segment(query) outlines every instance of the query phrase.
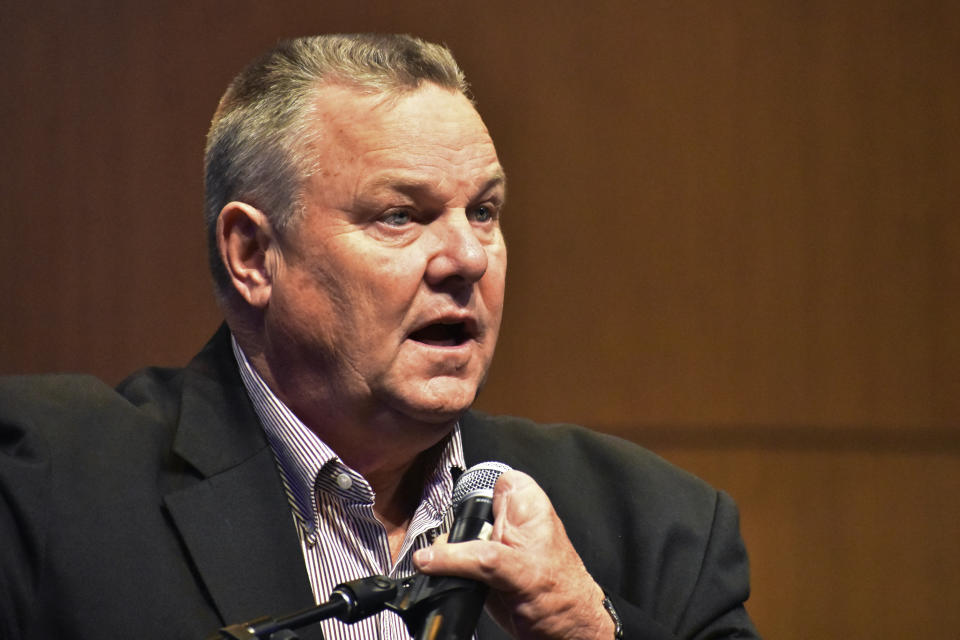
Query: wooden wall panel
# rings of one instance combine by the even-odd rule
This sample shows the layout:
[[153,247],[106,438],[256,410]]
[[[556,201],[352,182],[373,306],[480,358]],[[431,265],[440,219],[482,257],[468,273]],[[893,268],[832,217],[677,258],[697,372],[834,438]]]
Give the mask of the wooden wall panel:
[[315,31],[370,29],[414,31],[452,44],[468,73],[512,179],[506,224],[512,254],[507,314],[498,364],[482,402],[488,408],[546,418],[615,425],[633,421],[679,424],[952,426],[960,415],[960,296],[958,196],[960,117],[958,6],[940,2],[835,3],[824,1],[791,5],[764,3],[579,3],[465,6],[428,3],[238,3],[60,3],[5,8],[3,124],[4,263],[1,371],[84,369],[115,379],[146,361],[174,364],[186,360],[215,324],[199,229],[202,135],[219,94],[233,72],[279,36]]
[[750,553],[753,591],[748,607],[764,637],[781,640],[903,638],[953,638],[960,627],[960,610],[956,605],[960,587],[960,553],[956,552],[960,531],[960,473],[960,452],[956,449],[940,452],[931,450],[750,448],[715,450],[664,445],[655,449],[665,457],[736,496],[741,512],[742,531]]
[[512,169],[536,188],[515,194],[508,216],[512,253],[511,291],[502,352],[490,395],[513,411],[552,418],[616,424],[626,416],[667,423],[911,425],[953,425],[958,415],[957,270],[958,141],[958,38],[947,31],[958,22],[944,5],[810,4],[740,3],[735,6],[681,3],[669,11],[625,9],[624,26],[612,34],[587,17],[576,63],[550,66],[548,54],[563,57],[566,45],[558,41],[537,63],[551,88],[569,86],[569,92],[529,91],[511,116],[524,120],[523,133],[540,152],[524,154]]
[[467,72],[511,179],[505,223],[510,249],[507,313],[497,363],[479,404],[488,410],[583,423],[645,443],[731,492],[740,502],[757,578],[752,610],[770,638],[947,636],[959,623],[949,604],[958,597],[956,536],[960,393],[960,72],[960,5],[936,0],[769,2],[456,2],[365,0],[183,3],[94,1],[6,3],[0,8],[0,124],[5,132],[0,150],[0,373],[82,369],[115,381],[143,363],[177,365],[189,359],[220,319],[210,296],[200,224],[202,138],[219,94],[238,68],[279,37],[326,31],[406,31],[449,43]]

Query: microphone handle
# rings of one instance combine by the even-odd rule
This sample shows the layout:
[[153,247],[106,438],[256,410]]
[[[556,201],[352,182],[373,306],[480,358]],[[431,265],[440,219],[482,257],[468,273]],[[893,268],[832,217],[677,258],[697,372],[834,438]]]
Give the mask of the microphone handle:
[[415,640],[469,640],[474,632],[483,607],[488,588],[484,584],[471,580],[452,578],[446,578],[447,581],[455,580],[464,582],[462,588],[449,593],[433,607],[419,625]]
[[453,524],[447,540],[451,543],[455,543],[478,539],[489,540],[493,529],[492,497],[481,495],[471,497],[463,502],[457,510]]
[[[432,600],[425,616],[417,625],[415,640],[467,640],[471,638],[483,608],[488,589],[483,583],[462,578],[438,576],[427,578],[427,590],[432,587],[441,588],[445,591],[443,596]],[[489,540],[492,530],[492,496],[478,495],[466,499],[457,510],[448,539],[449,544],[478,539]]]

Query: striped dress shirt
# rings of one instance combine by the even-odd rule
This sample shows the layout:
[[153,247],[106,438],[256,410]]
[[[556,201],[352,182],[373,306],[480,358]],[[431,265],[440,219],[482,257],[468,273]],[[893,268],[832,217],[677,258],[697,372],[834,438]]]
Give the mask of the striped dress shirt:
[[[275,396],[249,362],[236,340],[232,338],[233,350],[246,391],[251,399],[276,459],[297,529],[314,598],[318,604],[327,600],[334,587],[343,582],[378,574],[398,579],[413,574],[412,553],[428,545],[440,534],[447,530],[451,521],[451,498],[454,481],[452,470],[462,471],[465,466],[459,427],[455,427],[424,489],[421,500],[408,527],[397,562],[392,563],[386,530],[373,514],[374,492],[363,476],[343,463],[335,453],[297,418],[289,408]],[[410,636],[401,618],[392,612],[387,611],[350,625],[332,619],[320,623],[326,640],[407,640]]]

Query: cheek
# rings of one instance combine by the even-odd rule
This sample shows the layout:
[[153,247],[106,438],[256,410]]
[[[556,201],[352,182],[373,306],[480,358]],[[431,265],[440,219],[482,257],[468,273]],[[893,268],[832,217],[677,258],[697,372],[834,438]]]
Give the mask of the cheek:
[[416,252],[405,250],[385,250],[381,248],[361,247],[356,254],[362,258],[341,264],[342,273],[329,284],[338,290],[339,302],[355,323],[357,332],[382,335],[402,332],[407,323],[407,317],[415,303],[423,277],[423,261]]
[[414,299],[424,279],[426,259],[417,246],[396,249],[381,250],[368,254],[363,266],[363,279],[367,284],[368,293],[385,306],[409,306]]
[[485,305],[492,312],[501,310],[503,305],[507,262],[506,255],[506,248],[502,245],[497,250],[488,252],[488,267],[479,285],[481,289]]
[[332,258],[336,256],[328,252],[315,251],[307,255],[302,254],[295,260],[288,261],[275,282],[270,312],[278,326],[283,325],[287,332],[300,337],[300,341],[311,341],[331,349],[341,341],[344,331],[356,322],[354,304],[356,297],[349,289],[350,277],[342,277],[346,270]]

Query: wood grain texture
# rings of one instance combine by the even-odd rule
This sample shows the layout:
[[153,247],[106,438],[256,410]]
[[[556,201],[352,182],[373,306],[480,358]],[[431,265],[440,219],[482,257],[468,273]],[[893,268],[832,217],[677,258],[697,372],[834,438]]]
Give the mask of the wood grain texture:
[[960,478],[960,454],[923,451],[806,451],[744,448],[720,451],[666,447],[657,449],[661,455],[735,495],[741,510],[742,531],[750,553],[753,594],[747,606],[763,636],[780,640],[904,638],[954,638],[960,625],[960,610],[955,606],[960,589],[960,553],[956,552],[960,531]]
[[278,37],[307,32],[362,29],[411,31],[450,43],[467,71],[510,176],[510,200],[504,220],[511,252],[507,311],[498,361],[481,403],[486,408],[541,418],[619,424],[638,416],[645,423],[759,425],[785,424],[952,427],[960,415],[960,217],[960,108],[959,7],[943,2],[763,3],[580,3],[463,5],[420,1],[396,5],[376,2],[256,3],[43,3],[5,8],[3,123],[3,261],[0,371],[88,370],[115,380],[144,362],[182,363],[212,330],[219,316],[211,301],[200,227],[202,137],[219,94],[233,73]]

